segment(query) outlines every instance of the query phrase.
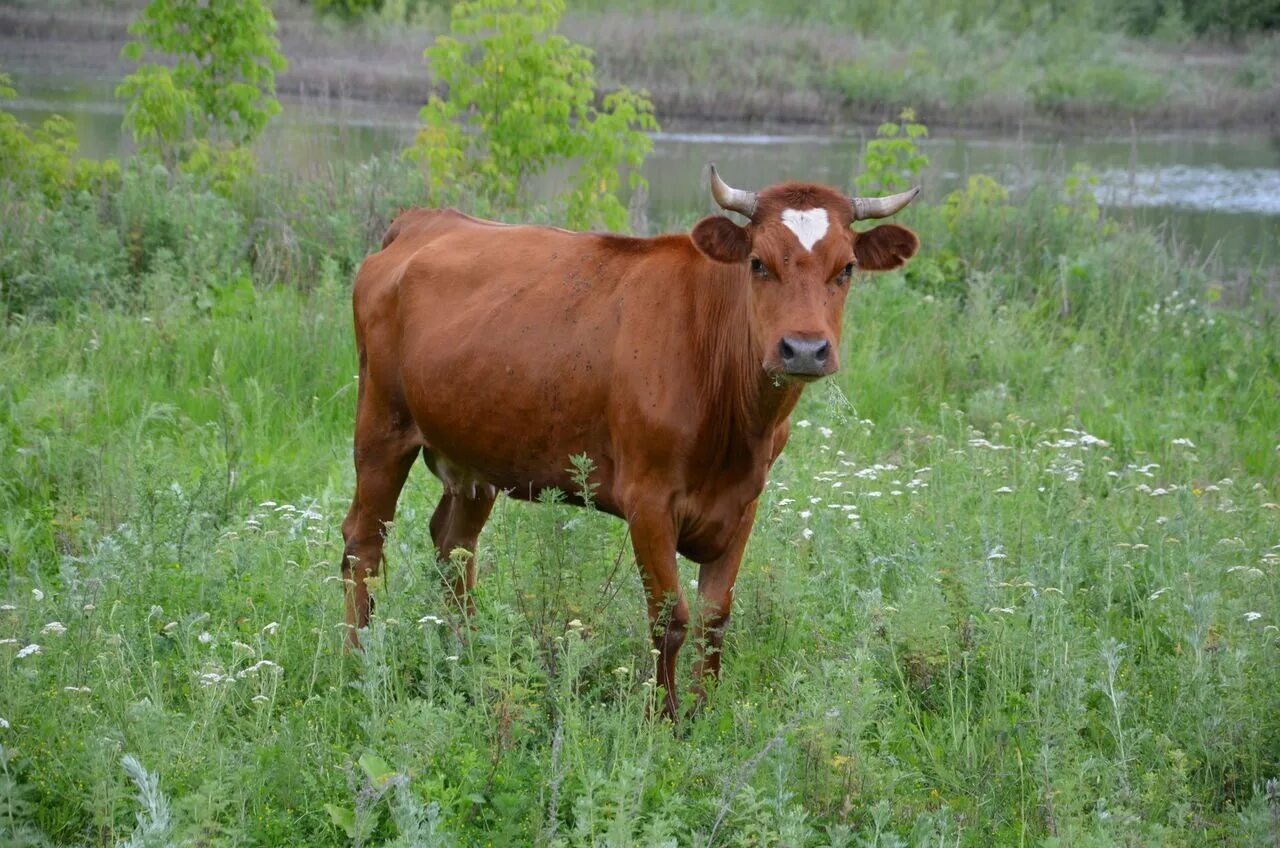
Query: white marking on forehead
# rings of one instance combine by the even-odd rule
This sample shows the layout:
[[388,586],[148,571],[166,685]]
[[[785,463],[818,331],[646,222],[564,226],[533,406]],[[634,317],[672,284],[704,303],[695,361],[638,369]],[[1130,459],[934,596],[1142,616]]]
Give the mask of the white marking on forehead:
[[796,236],[803,248],[807,251],[811,251],[813,246],[825,236],[829,227],[828,212],[822,208],[802,210],[786,209],[781,214],[782,221]]

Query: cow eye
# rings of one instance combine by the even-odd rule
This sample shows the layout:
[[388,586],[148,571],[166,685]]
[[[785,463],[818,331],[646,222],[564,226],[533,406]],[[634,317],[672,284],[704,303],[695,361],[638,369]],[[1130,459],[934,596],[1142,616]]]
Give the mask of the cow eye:
[[763,262],[757,257],[751,257],[750,266],[752,274],[758,277],[763,277],[768,275],[768,272]]
[[850,280],[854,267],[854,263],[849,262],[836,277],[836,282],[842,285]]

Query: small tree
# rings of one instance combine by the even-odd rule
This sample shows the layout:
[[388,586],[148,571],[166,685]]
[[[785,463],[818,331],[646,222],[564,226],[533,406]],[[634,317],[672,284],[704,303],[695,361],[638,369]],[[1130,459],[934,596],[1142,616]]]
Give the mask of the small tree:
[[901,111],[898,122],[886,122],[877,128],[877,138],[868,142],[865,154],[862,173],[856,177],[855,184],[860,192],[870,193],[883,191],[888,192],[901,191],[910,187],[929,164],[929,157],[918,148],[917,140],[928,136],[927,126],[916,121],[914,109],[906,108]]
[[143,64],[117,88],[116,95],[128,101],[125,123],[141,149],[158,155],[169,165],[211,175],[216,183],[230,179],[252,166],[247,149],[281,107],[275,96],[275,75],[287,67],[274,34],[277,24],[265,0],[152,0],[129,29],[137,39],[124,47],[123,57],[140,63],[146,51],[167,54],[175,59],[172,68],[156,64]]
[[629,168],[632,189],[644,183],[638,171],[652,145],[644,131],[657,129],[652,104],[645,94],[622,89],[605,97],[599,110],[595,105],[597,86],[590,50],[554,32],[564,10],[564,0],[473,0],[453,7],[449,36],[440,37],[424,54],[446,96],[433,96],[420,113],[423,126],[405,155],[423,166],[435,202],[452,203],[468,192],[477,193],[506,208],[517,204],[523,179],[545,172],[551,165],[572,162],[578,166],[564,195],[569,226],[623,229],[628,216],[616,193],[621,184],[620,168]]

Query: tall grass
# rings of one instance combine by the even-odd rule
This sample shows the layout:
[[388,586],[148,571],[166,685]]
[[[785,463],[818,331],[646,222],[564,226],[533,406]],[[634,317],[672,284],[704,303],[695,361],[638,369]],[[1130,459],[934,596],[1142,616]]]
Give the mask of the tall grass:
[[[1280,772],[1280,332],[1266,303],[1238,311],[1208,306],[1215,283],[1148,234],[1111,226],[1079,190],[1055,188],[1012,199],[980,181],[948,203],[907,213],[926,247],[907,272],[864,280],[849,296],[841,375],[808,391],[764,498],[738,587],[723,679],[704,713],[675,731],[650,717],[655,695],[642,598],[622,523],[556,503],[500,502],[482,540],[477,617],[463,622],[443,594],[425,526],[440,487],[423,469],[414,470],[387,546],[389,566],[364,654],[342,653],[338,523],[352,491],[349,445],[355,383],[348,300],[350,269],[395,205],[394,184],[358,171],[283,193],[266,186],[225,206],[163,179],[128,202],[89,198],[79,225],[14,228],[27,206],[7,206],[5,237],[50,294],[0,330],[0,547],[7,565],[0,594],[0,835],[19,844],[143,844],[157,832],[170,844],[335,845],[1005,845],[1261,844],[1278,836],[1265,785]],[[56,277],[47,268],[73,261],[102,273]],[[109,243],[102,260],[79,240]]]

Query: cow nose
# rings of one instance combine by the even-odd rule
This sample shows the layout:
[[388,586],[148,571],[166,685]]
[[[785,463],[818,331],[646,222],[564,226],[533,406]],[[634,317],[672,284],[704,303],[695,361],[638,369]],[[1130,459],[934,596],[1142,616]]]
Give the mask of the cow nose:
[[778,345],[784,372],[789,375],[812,376],[825,376],[830,348],[829,342],[824,339],[813,340],[783,337]]

